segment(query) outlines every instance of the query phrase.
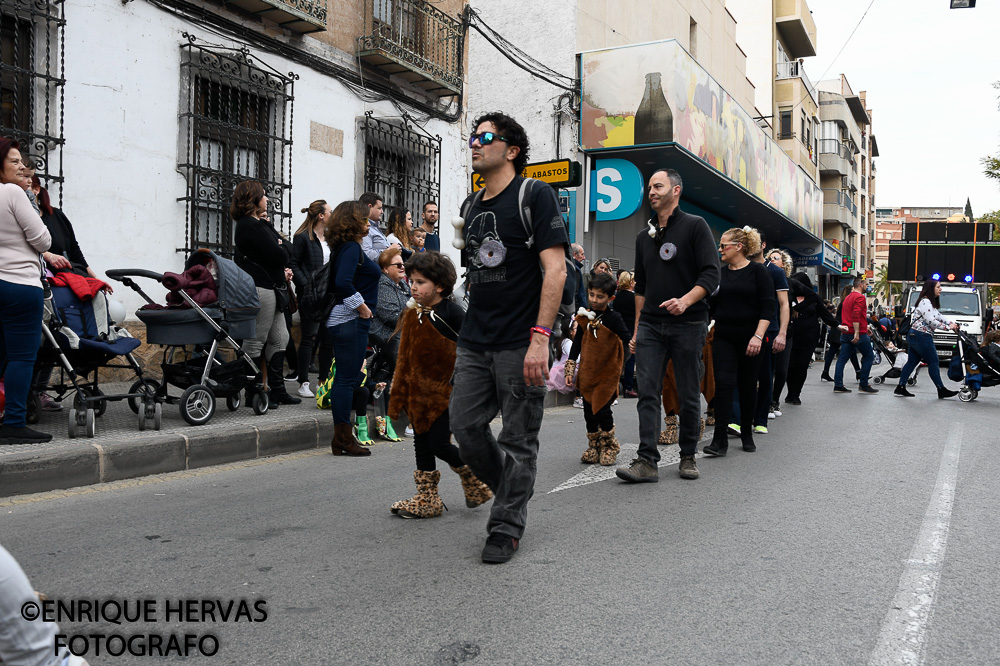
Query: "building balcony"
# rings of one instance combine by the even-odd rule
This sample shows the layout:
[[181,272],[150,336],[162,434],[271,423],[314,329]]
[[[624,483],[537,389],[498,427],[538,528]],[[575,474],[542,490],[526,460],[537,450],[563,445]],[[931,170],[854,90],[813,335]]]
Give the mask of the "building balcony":
[[817,107],[819,103],[817,92],[806,73],[803,63],[794,61],[790,62],[779,62],[776,66],[776,81],[775,102],[790,101],[794,102],[801,101],[807,93]]
[[845,229],[849,229],[853,228],[855,218],[857,214],[857,207],[851,200],[847,193],[837,189],[831,189],[823,188],[824,206],[824,222],[836,222],[842,225]]
[[851,167],[852,157],[849,148],[841,142],[835,139],[819,139],[819,166],[821,175],[839,176],[844,177],[851,173]]
[[275,23],[282,27],[298,33],[309,33],[327,30],[327,3],[323,0],[255,0],[229,0],[228,4],[232,5]]
[[358,58],[389,75],[394,75],[438,97],[461,95],[463,83],[464,34],[459,20],[448,15],[424,0],[366,0],[364,15],[364,35],[358,38]]
[[776,28],[786,46],[786,50],[790,57],[797,58],[816,56],[816,27],[807,4],[804,0],[777,0],[775,9],[776,17]]

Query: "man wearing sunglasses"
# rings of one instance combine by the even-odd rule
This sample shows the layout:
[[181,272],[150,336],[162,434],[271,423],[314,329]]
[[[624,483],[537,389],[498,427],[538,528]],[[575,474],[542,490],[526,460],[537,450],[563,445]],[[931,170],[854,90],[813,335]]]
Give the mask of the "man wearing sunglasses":
[[[529,141],[522,127],[513,119],[499,112],[477,118],[469,142],[473,169],[486,182],[480,195],[472,197],[461,232],[468,263],[469,307],[459,336],[450,408],[451,425],[464,461],[495,494],[487,527],[489,535],[481,559],[487,563],[503,563],[512,558],[525,529],[528,502],[533,492],[548,370],[550,332],[560,304],[566,274],[565,255],[568,236],[553,188],[537,181],[527,183],[525,200],[531,211],[532,243],[522,220],[518,201],[524,179],[519,176],[528,160]],[[489,423],[502,411],[503,429],[495,439]]]

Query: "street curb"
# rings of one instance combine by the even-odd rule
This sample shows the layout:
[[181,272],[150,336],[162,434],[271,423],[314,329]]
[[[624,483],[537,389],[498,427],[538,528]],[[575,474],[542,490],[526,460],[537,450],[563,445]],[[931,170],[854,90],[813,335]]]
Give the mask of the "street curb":
[[[77,440],[51,448],[10,452],[0,456],[0,498],[59,490],[172,472],[183,471],[325,447],[333,436],[333,424],[327,411],[315,417],[303,416],[291,421],[265,421],[260,425],[241,424],[216,427],[209,426],[156,434],[147,433],[141,438],[103,441],[99,438],[90,440]],[[546,397],[545,408],[572,405],[573,396],[550,392]],[[401,429],[405,424],[404,420],[396,422]]]
[[317,448],[332,437],[332,422],[327,418],[306,418],[291,422],[278,421],[251,426],[242,425],[219,429],[204,430],[193,428],[184,432],[168,433],[142,439],[103,442],[98,439],[37,451],[12,452],[0,458],[0,498],[71,488],[158,474],[181,471]]

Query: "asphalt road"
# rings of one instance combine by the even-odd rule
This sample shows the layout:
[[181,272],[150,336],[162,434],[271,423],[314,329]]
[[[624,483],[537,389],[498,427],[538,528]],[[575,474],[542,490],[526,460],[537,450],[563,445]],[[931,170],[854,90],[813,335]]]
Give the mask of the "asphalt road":
[[[311,452],[82,489],[78,494],[51,494],[0,500],[0,542],[20,560],[36,588],[58,599],[154,600],[158,613],[155,623],[62,622],[64,633],[211,634],[219,637],[219,653],[196,664],[901,664],[995,664],[1000,658],[1000,572],[997,431],[1000,390],[984,390],[973,404],[937,400],[925,375],[914,389],[917,398],[833,394],[813,370],[800,407],[788,406],[752,455],[733,447],[724,459],[700,459],[701,480],[681,481],[673,464],[662,467],[660,483],[632,487],[578,461],[586,443],[580,409],[562,408],[547,411],[528,528],[514,561],[497,567],[480,563],[488,506],[465,509],[458,478],[443,466],[442,496],[451,510],[434,520],[401,520],[388,513],[391,502],[412,495],[413,454],[409,443],[377,446],[369,459],[351,459]],[[266,620],[188,623],[163,619],[166,600],[266,600]],[[638,441],[634,401],[623,400],[616,409],[619,436],[626,450]],[[182,658],[93,657],[91,664],[141,664]],[[676,447],[662,447],[665,459],[676,459]]]

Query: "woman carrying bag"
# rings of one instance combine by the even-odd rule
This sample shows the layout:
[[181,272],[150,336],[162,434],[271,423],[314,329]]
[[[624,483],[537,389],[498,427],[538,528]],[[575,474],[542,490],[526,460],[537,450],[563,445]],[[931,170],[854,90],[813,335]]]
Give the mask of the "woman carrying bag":
[[933,330],[958,330],[958,324],[943,316],[938,310],[940,304],[941,284],[936,280],[930,279],[925,281],[910,319],[910,330],[907,336],[907,360],[902,370],[898,386],[894,391],[894,395],[905,397],[915,397],[906,389],[906,383],[913,371],[922,360],[927,365],[928,374],[937,388],[938,398],[942,399],[955,396],[958,392],[945,387],[940,376],[940,363],[934,343]]

